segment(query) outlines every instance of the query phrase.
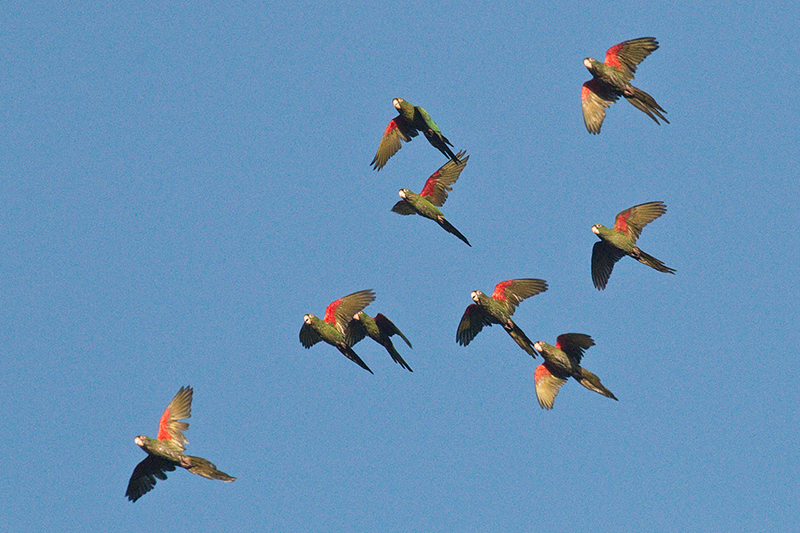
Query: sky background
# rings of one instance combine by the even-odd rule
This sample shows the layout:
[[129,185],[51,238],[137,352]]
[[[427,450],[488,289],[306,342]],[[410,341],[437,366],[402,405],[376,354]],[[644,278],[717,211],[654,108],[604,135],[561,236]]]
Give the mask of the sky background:
[[[0,531],[146,531],[168,527],[188,531],[791,531],[798,526],[800,489],[797,372],[800,246],[798,8],[796,2],[700,3],[373,2],[219,3],[134,3],[113,1],[55,7],[51,2],[5,2],[0,29],[0,448],[5,483],[0,484]],[[456,327],[474,289],[490,293],[500,280],[543,277],[551,289],[522,303],[514,318],[531,339],[550,342],[563,332],[587,332],[596,342],[583,361],[620,400],[616,403],[568,381],[549,412],[537,406],[533,380],[534,362],[498,327],[484,329],[467,348],[455,344]],[[421,137],[405,145],[379,173],[369,166],[398,96],[425,108],[469,162],[444,207],[445,216],[473,243],[471,249],[431,221],[390,212],[401,186],[419,192],[428,176],[447,160]],[[586,56],[602,59],[610,45],[652,35],[662,46],[641,64],[634,83],[657,99],[672,124],[659,126],[623,100],[611,107],[599,137],[585,131],[579,100]],[[138,434],[156,435],[159,416],[182,384],[195,387],[187,453],[208,458],[238,480],[231,484],[209,481],[179,469],[133,505],[124,496],[129,475],[145,455],[132,439]],[[414,344],[394,343],[415,372],[406,372],[369,338],[354,348],[375,373],[365,372],[323,342],[306,351],[297,338],[305,313],[321,315],[332,300],[368,287],[378,295],[366,312],[387,314]],[[667,276],[623,257],[602,293],[591,285],[590,266],[594,222],[609,225],[624,208],[659,199],[669,210],[645,229],[638,244],[678,272]]]

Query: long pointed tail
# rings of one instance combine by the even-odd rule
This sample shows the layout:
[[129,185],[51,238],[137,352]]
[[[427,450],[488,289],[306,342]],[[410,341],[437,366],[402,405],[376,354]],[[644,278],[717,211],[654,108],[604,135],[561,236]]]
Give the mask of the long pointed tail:
[[193,473],[209,479],[214,479],[226,482],[231,482],[237,479],[217,469],[215,465],[209,461],[203,458],[192,456],[185,456],[191,461],[191,465],[186,469]]
[[638,257],[635,258],[642,263],[660,272],[675,274],[676,271],[670,267],[667,266],[662,262],[656,258],[640,250],[639,249]]
[[631,87],[634,93],[630,96],[624,93],[623,94],[628,101],[638,109],[646,114],[659,125],[659,122],[656,116],[669,125],[669,121],[662,115],[667,112],[662,108],[659,105],[651,95],[635,87]]
[[586,388],[607,397],[618,401],[614,394],[604,386],[602,384],[598,376],[580,366],[579,369],[573,377]]
[[464,235],[463,235],[443,217],[441,215],[436,219],[440,226],[448,232],[456,236],[461,240],[471,247],[471,245]]
[[535,358],[538,354],[533,348],[533,344],[523,331],[514,323],[513,327],[503,326],[509,334],[524,351]]
[[384,346],[394,361],[409,371],[414,372],[411,368],[404,360],[397,351],[392,342],[387,339],[387,343]]
[[348,345],[337,346],[342,354],[355,363],[372,374],[374,374],[368,366],[364,362]]

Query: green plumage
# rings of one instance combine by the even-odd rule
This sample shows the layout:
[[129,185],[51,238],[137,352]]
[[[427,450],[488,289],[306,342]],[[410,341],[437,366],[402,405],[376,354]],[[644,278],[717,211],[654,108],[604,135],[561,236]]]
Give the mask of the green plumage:
[[367,336],[383,346],[388,352],[394,361],[409,371],[413,371],[401,356],[393,344],[390,337],[394,335],[400,336],[410,348],[412,347],[410,342],[400,330],[390,320],[380,313],[373,318],[362,311],[355,314],[348,326],[346,337],[346,341],[348,345],[353,346]]

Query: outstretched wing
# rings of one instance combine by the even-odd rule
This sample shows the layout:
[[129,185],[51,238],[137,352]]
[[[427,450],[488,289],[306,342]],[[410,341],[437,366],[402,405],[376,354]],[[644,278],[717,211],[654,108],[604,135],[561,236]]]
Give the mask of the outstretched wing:
[[632,79],[639,63],[659,47],[655,38],[651,37],[644,37],[622,42],[608,49],[605,58],[605,64],[614,67],[621,69],[624,73]]
[[125,495],[131,502],[135,502],[142,496],[154,488],[156,484],[156,479],[167,480],[166,471],[174,471],[176,468],[175,463],[153,455],[149,455],[136,466],[129,481]]
[[662,215],[666,212],[666,207],[664,203],[660,201],[655,201],[637,205],[620,212],[616,217],[613,229],[626,233],[635,243],[640,235],[642,230],[646,225]]
[[406,199],[401,199],[392,207],[391,211],[401,215],[411,215],[416,214],[416,212],[410,203],[405,200]]
[[596,242],[593,247],[591,262],[591,271],[593,284],[599,290],[603,290],[606,286],[614,267],[615,263],[625,255],[623,251],[605,241],[601,240]]
[[402,115],[399,115],[391,120],[387,126],[379,144],[378,150],[371,163],[370,163],[376,171],[383,168],[389,159],[400,149],[402,145],[401,141],[410,142],[411,138],[417,135],[417,131],[410,127]]
[[457,331],[456,340],[460,345],[467,346],[482,329],[485,326],[491,326],[492,324],[490,315],[481,307],[476,304],[471,304],[466,309],[459,324]]
[[345,334],[347,325],[352,317],[358,312],[362,310],[375,299],[374,291],[369,289],[356,292],[341,298],[327,305],[324,321],[334,326],[343,334]]
[[618,100],[619,94],[613,91],[598,79],[593,79],[583,84],[581,92],[581,100],[583,115],[586,127],[589,132],[593,134],[599,134],[606,114],[606,108]]
[[170,445],[181,450],[185,450],[185,445],[189,442],[181,431],[188,430],[189,423],[178,421],[182,419],[190,418],[191,414],[191,406],[193,391],[192,387],[181,387],[181,388],[164,411],[161,417],[158,430],[157,439],[163,441],[169,441]]
[[536,394],[540,406],[545,409],[553,409],[554,400],[560,388],[568,380],[555,376],[549,369],[547,363],[543,363],[536,367],[534,377]]
[[363,340],[366,335],[366,329],[364,325],[361,321],[354,318],[349,321],[345,336],[345,341],[348,346],[353,346],[362,340]]
[[469,156],[461,159],[465,152],[461,151],[456,155],[457,161],[451,160],[446,163],[430,176],[426,182],[420,194],[428,199],[435,206],[440,207],[444,204],[448,196],[448,191],[452,191],[452,185],[456,182],[467,163]]
[[543,279],[523,278],[524,279],[507,280],[497,284],[491,297],[504,304],[509,315],[513,315],[517,306],[525,299],[534,295],[538,294],[547,290],[547,284]]
[[396,335],[400,336],[410,348],[412,347],[411,343],[393,322],[379,312],[374,318],[380,332],[389,337]]
[[302,345],[307,349],[314,345],[322,340],[322,339],[318,332],[310,325],[304,322],[299,334],[299,339]]
[[577,333],[567,333],[558,336],[555,347],[565,352],[576,365],[579,364],[582,358],[584,351],[595,344],[589,335]]

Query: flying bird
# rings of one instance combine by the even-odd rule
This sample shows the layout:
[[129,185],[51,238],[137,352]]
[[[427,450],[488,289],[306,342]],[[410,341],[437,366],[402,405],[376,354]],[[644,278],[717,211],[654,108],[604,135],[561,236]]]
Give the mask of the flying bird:
[[584,351],[595,344],[589,335],[577,333],[567,333],[557,337],[556,345],[552,346],[542,341],[537,341],[533,346],[543,356],[545,362],[536,367],[534,375],[536,393],[540,406],[545,409],[552,409],[555,397],[563,384],[572,377],[588,389],[614,400],[618,399],[600,381],[597,376],[579,365]]
[[370,289],[356,292],[338,299],[327,306],[325,314],[322,320],[312,314],[304,314],[304,323],[300,330],[299,337],[301,344],[307,349],[320,341],[324,341],[336,348],[349,359],[367,371],[372,372],[359,356],[351,348],[346,341],[345,337],[347,326],[354,315],[362,310],[375,299],[375,293]]
[[367,336],[383,346],[391,356],[394,361],[409,371],[413,371],[410,367],[403,359],[397,351],[392,342],[390,337],[394,335],[399,335],[411,349],[411,343],[401,331],[386,317],[383,314],[379,313],[373,318],[361,311],[354,315],[353,319],[349,322],[346,335],[345,334],[347,344],[353,346]]
[[430,176],[420,194],[415,193],[406,188],[399,190],[400,200],[392,207],[391,211],[403,215],[419,214],[424,217],[435,221],[444,229],[457,237],[471,247],[469,241],[453,226],[446,220],[439,208],[446,202],[448,191],[452,191],[452,186],[458,179],[460,174],[467,164],[469,156],[463,157],[464,151],[460,151],[454,160],[449,161]]
[[389,122],[382,137],[376,154],[371,163],[376,171],[382,169],[390,158],[401,148],[401,141],[410,142],[412,138],[417,136],[419,131],[423,132],[430,144],[436,148],[444,155],[457,163],[459,159],[448,146],[452,145],[426,111],[422,108],[411,104],[400,98],[394,98],[392,103],[400,114]]
[[581,94],[582,109],[586,127],[590,134],[599,134],[606,112],[606,108],[617,101],[620,96],[624,96],[632,105],[646,114],[658,124],[660,119],[666,123],[670,122],[662,115],[667,112],[647,93],[631,85],[638,64],[659,47],[657,41],[651,37],[644,37],[623,42],[608,49],[603,64],[592,58],[584,58],[584,66],[594,75],[592,79],[583,84]]
[[642,263],[661,272],[674,274],[675,270],[667,266],[659,260],[643,251],[636,245],[636,241],[645,226],[666,212],[666,207],[663,202],[657,201],[638,205],[620,212],[616,217],[614,226],[610,229],[600,224],[593,225],[592,230],[600,239],[593,247],[591,266],[593,283],[598,290],[604,290],[616,262],[627,254]]
[[182,432],[188,429],[189,424],[178,420],[190,418],[193,388],[182,386],[161,416],[156,440],[140,434],[133,441],[149,455],[134,468],[125,495],[132,503],[154,488],[157,479],[167,480],[166,471],[173,471],[179,466],[186,469],[190,472],[207,478],[229,482],[233,482],[236,478],[218,470],[214,464],[205,459],[184,454],[185,445],[189,443]]
[[467,346],[484,327],[494,324],[500,324],[521,348],[533,357],[537,355],[530,340],[511,318],[515,311],[517,305],[527,298],[547,290],[547,283],[543,280],[526,278],[503,281],[497,284],[491,298],[478,290],[472,291],[471,298],[475,303],[468,306],[462,317],[457,330],[456,339],[460,345]]

